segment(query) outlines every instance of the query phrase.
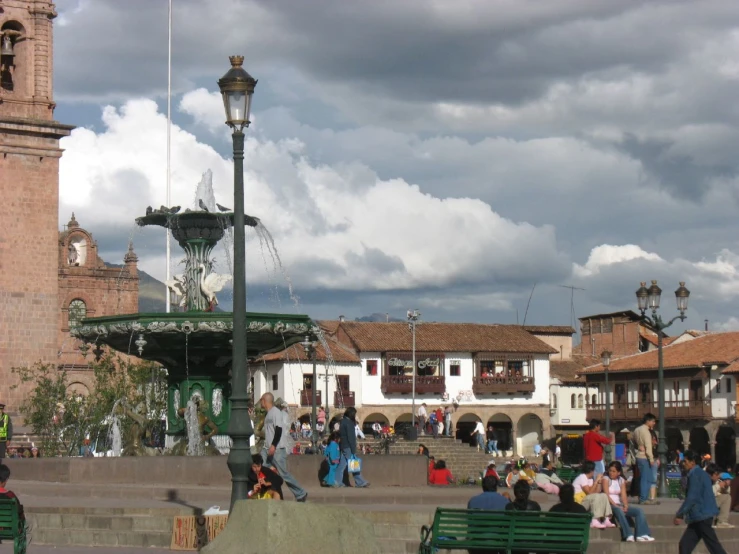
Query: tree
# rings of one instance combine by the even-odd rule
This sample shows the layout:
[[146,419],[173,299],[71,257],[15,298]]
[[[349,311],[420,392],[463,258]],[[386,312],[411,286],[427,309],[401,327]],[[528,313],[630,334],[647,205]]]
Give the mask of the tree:
[[[118,401],[124,399],[148,420],[162,420],[166,411],[166,371],[154,362],[130,362],[109,354],[89,364],[93,377],[93,385],[89,396],[70,392],[67,372],[50,364],[36,364],[30,367],[12,368],[22,383],[34,383],[31,392],[19,408],[26,422],[39,437],[42,454],[46,456],[63,455],[78,455],[86,437],[106,436],[111,420],[111,416]],[[127,418],[122,418],[124,434],[131,423]]]

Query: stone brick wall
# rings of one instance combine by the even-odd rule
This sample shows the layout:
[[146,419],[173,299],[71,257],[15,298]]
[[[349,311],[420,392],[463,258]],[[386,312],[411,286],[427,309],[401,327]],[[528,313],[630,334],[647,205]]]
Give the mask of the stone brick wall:
[[57,359],[59,330],[57,256],[58,228],[58,201],[59,139],[70,134],[72,128],[53,121],[53,104],[51,85],[51,20],[55,15],[53,3],[41,1],[4,0],[0,21],[0,28],[7,24],[22,28],[23,40],[17,43],[14,76],[14,90],[0,89],[0,223],[0,306],[0,379],[3,383],[0,399],[8,404],[9,411],[14,411],[27,392],[24,388],[11,389],[16,382],[11,372],[12,367],[32,364],[37,361],[53,362]]

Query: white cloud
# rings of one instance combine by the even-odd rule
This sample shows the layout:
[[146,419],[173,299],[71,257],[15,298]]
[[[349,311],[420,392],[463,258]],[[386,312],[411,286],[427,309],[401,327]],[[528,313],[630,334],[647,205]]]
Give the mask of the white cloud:
[[588,277],[599,273],[603,267],[609,266],[638,259],[642,259],[652,261],[663,261],[661,257],[654,253],[647,252],[640,247],[632,244],[617,246],[605,244],[593,248],[587,261],[584,266],[577,264],[573,264],[573,273],[579,277]]
[[[530,279],[532,274],[567,275],[568,261],[557,249],[554,227],[511,221],[494,212],[488,204],[475,198],[439,198],[422,192],[419,187],[400,179],[382,179],[362,163],[313,164],[304,154],[304,142],[288,138],[277,141],[261,140],[250,133],[245,152],[247,212],[259,216],[274,235],[284,261],[291,267],[294,281],[303,287],[384,290],[447,286],[456,283],[505,282]],[[98,133],[88,129],[77,129],[61,144],[66,150],[60,169],[60,212],[63,220],[73,210],[86,228],[116,225],[123,229],[132,226],[134,218],[143,214],[146,206],[164,204],[166,119],[151,101],[134,99],[118,109],[108,106],[103,112],[104,130]],[[232,205],[232,162],[175,125],[172,130],[172,203],[191,207],[196,184],[205,168],[213,171],[215,196],[221,204]],[[206,122],[213,95],[197,90],[182,107]],[[264,266],[254,242],[247,252],[249,268]],[[160,278],[164,269],[148,268],[143,260],[154,260],[157,253],[141,251],[143,265]]]

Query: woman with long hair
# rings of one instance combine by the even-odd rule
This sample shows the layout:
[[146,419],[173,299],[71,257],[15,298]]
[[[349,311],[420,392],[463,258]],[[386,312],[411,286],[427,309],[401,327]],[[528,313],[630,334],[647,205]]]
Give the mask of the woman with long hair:
[[593,518],[591,524],[591,528],[597,528],[601,529],[615,526],[609,519],[612,514],[612,509],[608,499],[607,495],[602,492],[602,475],[594,476],[595,472],[595,463],[591,461],[585,461],[582,465],[582,472],[572,483],[575,490],[575,499],[593,514]]
[[435,464],[433,472],[432,470],[429,477],[429,484],[436,485],[448,485],[454,483],[454,479],[452,474],[448,468],[447,468],[444,460],[440,460]]
[[515,485],[513,489],[514,495],[514,500],[506,506],[505,510],[520,511],[541,511],[540,505],[536,502],[529,499],[531,490],[530,485],[525,481],[519,480]]
[[[636,506],[630,505],[626,489],[626,480],[623,475],[622,464],[618,461],[613,461],[608,466],[607,474],[603,479],[603,490],[607,493],[613,514],[621,530],[623,540],[627,542],[634,542],[636,537],[637,542],[650,542],[655,540],[651,535],[650,529],[642,509]],[[633,533],[630,524],[631,520],[635,524]]]
[[[339,427],[341,458],[336,473],[341,481],[350,460],[356,456],[357,448],[356,434],[355,430],[356,424],[356,408],[350,407],[345,411]],[[350,473],[354,478],[356,488],[364,488],[369,487],[370,483],[364,480],[360,472]],[[335,482],[333,487],[343,487],[345,484]]]

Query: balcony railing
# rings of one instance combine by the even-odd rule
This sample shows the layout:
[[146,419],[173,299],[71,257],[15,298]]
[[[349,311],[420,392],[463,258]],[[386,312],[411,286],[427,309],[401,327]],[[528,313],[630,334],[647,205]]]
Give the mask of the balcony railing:
[[518,376],[496,375],[495,376],[479,377],[477,376],[473,377],[473,391],[476,395],[494,393],[518,394],[525,393],[533,393],[535,389],[535,382],[534,377],[526,376]]
[[338,408],[355,407],[355,391],[334,391],[334,407]]
[[[665,402],[665,417],[681,419],[710,418],[712,414],[710,400],[675,400]],[[637,421],[642,419],[647,413],[658,414],[658,401],[650,402],[633,402],[612,404],[610,408],[610,416],[612,420],[622,420]],[[596,419],[605,420],[605,404],[591,404],[587,406],[586,419]]]
[[[300,391],[300,405],[304,407],[307,406],[312,406],[312,389],[305,389]],[[322,406],[322,397],[320,389],[316,391],[316,402],[317,406]]]
[[[383,393],[388,394],[394,393],[409,394],[412,392],[412,375],[407,375],[397,376],[383,375],[381,382],[381,388]],[[446,390],[444,376],[416,376],[416,394],[443,394]]]

